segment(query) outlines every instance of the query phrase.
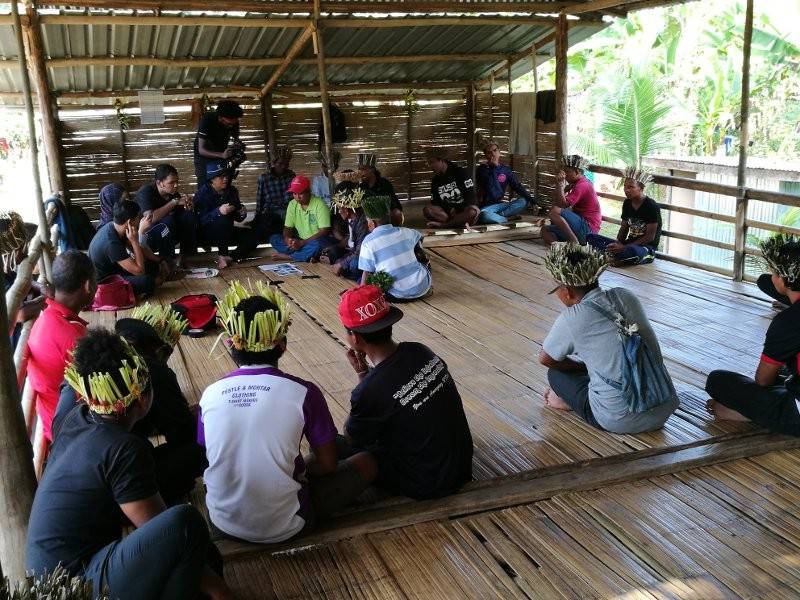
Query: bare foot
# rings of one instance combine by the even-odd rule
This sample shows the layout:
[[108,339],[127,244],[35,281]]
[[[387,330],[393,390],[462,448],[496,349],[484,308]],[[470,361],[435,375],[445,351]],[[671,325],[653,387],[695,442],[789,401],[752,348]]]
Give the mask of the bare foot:
[[330,265],[331,263],[330,257],[328,255],[324,254],[319,257],[319,262],[322,264]]
[[233,262],[232,257],[223,255],[219,255],[217,261],[218,269],[222,270],[230,266]]
[[543,396],[544,401],[546,405],[557,410],[570,411],[572,410],[570,406],[553,391],[552,388],[548,388],[545,392]]
[[439,222],[433,221],[428,221],[426,224],[427,227],[434,228],[442,228],[443,224]]
[[291,257],[288,255],[281,253],[276,253],[272,255],[272,260],[275,261],[290,261]]
[[748,422],[751,420],[734,410],[733,410],[710,398],[706,404],[706,408],[709,413],[713,415],[716,420],[744,422]]

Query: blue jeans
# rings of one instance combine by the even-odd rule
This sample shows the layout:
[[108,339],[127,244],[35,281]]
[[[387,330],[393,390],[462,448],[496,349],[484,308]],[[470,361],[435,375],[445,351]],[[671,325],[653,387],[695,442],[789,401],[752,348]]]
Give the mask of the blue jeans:
[[485,206],[482,208],[477,221],[478,224],[499,224],[506,223],[508,217],[515,216],[523,212],[528,202],[523,198],[518,198],[507,202],[501,202]]
[[[570,209],[562,209],[560,214],[567,223],[581,244],[585,241],[587,235],[592,233],[587,221],[582,217]],[[559,228],[553,225],[548,225],[547,230],[555,236],[558,241],[566,241],[565,237]]]
[[[651,247],[632,244],[626,244],[623,250],[613,255],[614,261],[623,262],[633,265],[644,262],[651,262],[655,255],[655,251]],[[604,253],[608,245],[617,242],[617,240],[596,234],[590,234],[586,236],[586,241],[594,248]]]
[[292,251],[285,242],[282,234],[274,234],[268,239],[275,251],[290,256],[292,261],[301,262],[309,262],[314,259],[318,258],[323,249],[331,244],[331,240],[327,238],[319,238],[308,241],[299,251]]
[[181,599],[198,597],[201,575],[205,567],[210,541],[207,527],[203,518],[196,509],[189,505],[184,504],[167,509],[124,538],[110,544],[99,551],[90,559],[83,574],[86,579],[92,581],[95,596],[104,586],[108,587],[109,596],[118,600]]

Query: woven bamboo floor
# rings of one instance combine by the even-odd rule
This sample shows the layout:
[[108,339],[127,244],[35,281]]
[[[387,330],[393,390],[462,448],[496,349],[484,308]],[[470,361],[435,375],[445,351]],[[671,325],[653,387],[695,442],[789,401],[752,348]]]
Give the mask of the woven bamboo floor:
[[[615,435],[596,431],[571,414],[553,411],[540,403],[547,376],[536,358],[543,339],[561,309],[542,263],[544,247],[532,240],[515,239],[503,242],[431,249],[435,293],[424,301],[401,306],[406,316],[396,327],[396,339],[423,341],[446,360],[461,392],[475,442],[474,482],[454,497],[418,504],[399,498],[352,510],[312,534],[276,548],[221,543],[229,579],[243,598],[640,598],[789,598],[800,574],[800,528],[792,513],[799,497],[800,451],[766,452],[797,447],[797,442],[768,436],[751,425],[713,422],[705,412],[703,386],[707,372],[720,367],[750,372],[755,368],[763,336],[774,312],[753,285],[732,283],[722,277],[660,261],[653,265],[606,272],[603,285],[628,287],[640,297],[658,333],[669,368],[681,396],[681,407],[661,431],[638,435]],[[279,284],[295,313],[282,369],[315,382],[323,391],[338,427],[344,423],[355,378],[346,360],[336,309],[339,293],[349,285],[322,265],[300,265],[311,278],[281,277]],[[190,402],[196,402],[205,387],[235,367],[225,351],[210,353],[215,334],[198,339],[183,338],[170,361]],[[230,280],[266,278],[255,266],[270,261],[263,258],[226,270],[216,279],[172,281],[160,289],[154,301],[169,302],[186,293],[211,292],[221,296]],[[128,312],[87,314],[93,324],[109,326]],[[191,501],[204,510],[201,485]]]
[[[532,240],[432,249],[434,295],[427,300],[404,305],[405,318],[395,327],[397,339],[424,341],[447,362],[461,393],[475,441],[474,475],[478,480],[653,448],[667,448],[753,433],[753,426],[711,421],[704,408],[705,395],[702,389],[707,373],[716,368],[753,372],[772,310],[767,302],[746,295],[758,293],[752,285],[741,286],[702,272],[665,263],[608,272],[603,279],[604,285],[621,285],[634,291],[643,301],[659,335],[670,371],[681,395],[681,407],[661,431],[637,435],[614,435],[597,431],[573,415],[548,409],[540,400],[546,385],[546,371],[536,360],[542,341],[561,308],[556,297],[547,294],[553,284],[541,264],[542,246]],[[291,301],[294,313],[287,354],[280,365],[284,370],[314,382],[324,391],[336,424],[341,428],[348,412],[350,391],[357,381],[346,360],[336,309],[339,293],[351,284],[334,276],[325,265],[301,265],[305,272],[319,278],[283,277],[279,286]],[[209,354],[215,335],[197,339],[183,338],[170,362],[191,402],[197,401],[205,387],[236,367],[222,349]],[[255,266],[268,258],[224,271],[214,279],[172,281],[161,288],[155,300],[169,302],[186,293],[209,292],[222,295],[229,280],[266,277]],[[94,313],[87,318],[95,324],[113,325],[114,313]]]
[[586,492],[557,495],[547,500],[459,519],[443,520],[362,536],[293,553],[255,555],[227,562],[226,577],[241,599],[333,599],[480,598],[555,599],[621,598],[628,599],[680,598],[710,600],[719,598],[784,599],[797,597],[800,586],[800,519],[796,511],[800,493],[800,451],[782,452]]

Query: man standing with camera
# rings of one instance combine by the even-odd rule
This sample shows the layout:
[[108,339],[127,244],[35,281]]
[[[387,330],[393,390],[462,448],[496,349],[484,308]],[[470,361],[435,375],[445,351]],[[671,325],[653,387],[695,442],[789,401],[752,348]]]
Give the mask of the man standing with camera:
[[239,122],[244,112],[239,104],[230,100],[223,100],[218,103],[216,110],[205,114],[200,120],[194,144],[194,165],[198,188],[207,182],[206,170],[209,162],[229,161],[231,171],[244,161],[244,146],[239,140]]

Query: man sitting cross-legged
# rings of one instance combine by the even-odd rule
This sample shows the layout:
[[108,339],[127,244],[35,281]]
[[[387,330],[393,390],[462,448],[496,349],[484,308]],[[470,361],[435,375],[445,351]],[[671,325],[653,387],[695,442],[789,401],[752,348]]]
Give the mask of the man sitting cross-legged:
[[555,204],[548,213],[551,224],[542,229],[542,237],[545,242],[565,241],[585,243],[587,234],[599,232],[602,222],[601,208],[593,185],[583,174],[588,165],[588,161],[579,155],[569,155],[563,157],[563,170],[556,175],[557,198]]
[[295,198],[288,205],[282,234],[272,235],[269,240],[276,253],[273,258],[280,260],[291,260],[301,262],[312,262],[317,260],[323,249],[331,243],[329,236],[331,226],[330,209],[320,198],[311,194],[310,181],[305,176],[296,176],[288,188]]
[[91,303],[96,291],[95,269],[90,258],[78,250],[69,250],[55,257],[52,266],[54,297],[46,300],[47,307],[33,325],[29,340],[28,382],[34,390],[37,415],[41,423],[45,441],[52,442],[51,426],[59,400],[59,389],[63,381],[65,366],[76,341],[86,333],[87,322],[79,316],[79,312]]
[[[351,393],[351,410],[345,426],[345,436],[351,448],[367,450],[377,463],[376,485],[392,493],[419,499],[438,497],[453,493],[471,479],[473,446],[471,434],[458,390],[444,361],[423,344],[412,342],[397,343],[392,338],[392,326],[404,315],[399,309],[388,304],[378,286],[366,285],[350,289],[342,295],[338,309],[340,320],[346,331],[347,357],[361,381]],[[367,359],[374,365],[369,369]]]
[[434,148],[427,151],[428,163],[434,174],[431,184],[431,203],[423,208],[423,213],[429,227],[444,228],[469,226],[475,224],[481,211],[476,204],[475,188],[474,183],[467,171],[446,158],[447,153],[444,149]]
[[[520,182],[513,170],[509,167],[500,163],[501,154],[498,144],[490,139],[485,141],[483,148],[485,162],[478,166],[476,172],[477,194],[481,212],[477,222],[483,224],[499,224],[506,223],[510,217],[515,217],[521,214],[527,206],[535,206],[535,201],[531,195]],[[508,188],[519,197],[503,201]]]
[[194,487],[196,478],[201,476],[207,465],[203,448],[197,444],[197,430],[196,419],[180,387],[176,373],[166,364],[187,325],[187,321],[170,307],[146,303],[132,311],[131,318],[119,318],[115,325],[116,332],[132,345],[144,360],[148,369],[153,390],[153,402],[149,413],[134,426],[133,432],[145,439],[161,434],[166,442],[152,448],[159,490],[166,503],[171,505],[183,499]]
[[[185,267],[188,258],[197,251],[197,217],[192,208],[192,200],[190,196],[178,193],[179,181],[178,171],[171,164],[159,164],[155,170],[153,181],[144,185],[137,191],[135,199],[142,211],[143,221],[141,241],[147,247],[169,262],[171,267],[174,263],[180,268]],[[180,253],[175,263],[175,244],[180,243]]]
[[152,295],[156,287],[160,286],[168,275],[170,270],[166,260],[157,256],[148,248],[139,244],[140,223],[148,221],[141,218],[139,204],[129,200],[120,200],[114,205],[112,221],[100,227],[90,243],[88,253],[95,267],[98,282],[111,275],[120,275],[130,283],[137,298]]
[[652,174],[634,167],[627,167],[623,173],[623,188],[626,199],[623,203],[621,216],[622,220],[616,240],[597,234],[588,234],[586,238],[588,243],[598,250],[607,254],[615,266],[649,263],[654,260],[661,234],[662,224],[660,209],[657,203],[643,192],[653,178]]
[[396,227],[391,224],[390,203],[388,197],[369,196],[362,199],[362,206],[370,232],[362,242],[357,267],[362,270],[362,283],[367,283],[370,274],[382,272],[387,274],[393,279],[386,296],[393,301],[406,302],[424,297],[431,291],[432,280],[427,257],[420,244],[422,236],[418,231],[403,227]]
[[349,176],[358,174],[352,172],[336,173],[337,186],[332,199],[332,207],[336,209],[342,226],[342,236],[335,232],[334,237],[341,237],[341,241],[335,245],[327,248],[320,260],[331,263],[334,274],[356,280],[360,280],[362,275],[358,265],[362,243],[369,233],[367,222],[362,206],[363,198],[365,194]]
[[[760,361],[754,379],[734,372],[717,370],[709,374],[705,389],[711,397],[707,408],[720,420],[752,421],[773,431],[798,436],[800,431],[800,354],[800,241],[797,237],[779,234],[761,243],[762,253],[772,272],[772,286],[789,301],[789,306],[775,316],[767,330]],[[785,367],[788,378],[782,371]]]
[[[225,535],[258,543],[271,543],[286,540],[340,509],[359,495],[374,477],[374,462],[367,453],[360,453],[337,463],[336,430],[324,397],[314,384],[285,373],[278,368],[278,361],[286,350],[290,313],[282,294],[259,281],[249,290],[235,281],[218,305],[231,355],[240,368],[207,388],[202,395],[198,438],[206,448],[209,466],[204,475],[207,492],[206,500],[211,523]],[[301,441],[305,436],[313,454],[305,459],[300,452]]]
[[[223,580],[206,566],[208,558],[215,559],[215,568],[221,569],[221,559],[209,541],[207,526],[199,512],[188,504],[166,508],[157,487],[151,449],[147,443],[130,431],[149,411],[153,395],[148,370],[142,358],[120,337],[104,329],[92,329],[76,345],[72,361],[66,372],[66,381],[78,393],[79,405],[71,399],[60,403],[53,425],[54,441],[44,474],[36,492],[29,521],[26,557],[27,569],[38,575],[50,572],[60,564],[70,575],[83,577],[92,583],[94,596],[106,588],[109,597],[119,600],[154,600],[168,598],[197,598],[201,592],[216,600],[232,598]],[[138,528],[123,539],[123,526],[126,520]]]
[[658,342],[639,301],[633,294],[623,288],[601,289],[597,281],[607,265],[604,255],[588,246],[563,242],[553,244],[545,258],[545,266],[559,285],[552,291],[567,308],[559,315],[543,343],[539,361],[548,368],[548,380],[551,387],[545,394],[545,402],[551,407],[563,410],[573,410],[592,426],[616,433],[637,433],[659,429],[679,405],[673,384],[664,366]]
[[[249,227],[236,227],[234,223],[243,221],[248,214],[240,199],[238,189],[231,184],[230,171],[224,163],[212,162],[207,163],[207,181],[198,190],[194,199],[194,206],[199,218],[199,235],[201,242],[218,248],[218,269],[224,269],[231,265],[235,260],[239,260],[249,255],[258,245],[257,232]],[[230,250],[230,246],[237,246],[234,250]]]

